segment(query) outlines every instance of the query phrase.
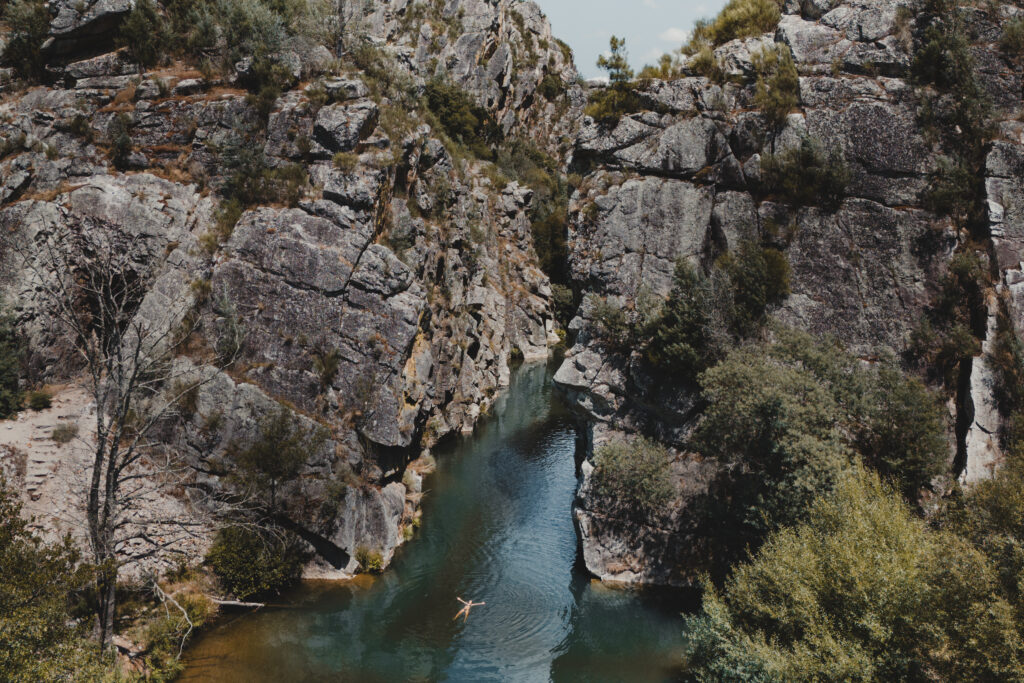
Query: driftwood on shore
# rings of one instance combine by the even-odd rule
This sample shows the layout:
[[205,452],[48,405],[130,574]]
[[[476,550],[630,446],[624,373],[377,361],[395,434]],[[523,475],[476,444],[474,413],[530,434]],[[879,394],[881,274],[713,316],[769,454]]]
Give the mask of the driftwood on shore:
[[210,598],[211,601],[219,606],[252,609],[257,609],[265,607],[266,603],[250,602],[246,602],[234,600],[227,600],[211,597]]

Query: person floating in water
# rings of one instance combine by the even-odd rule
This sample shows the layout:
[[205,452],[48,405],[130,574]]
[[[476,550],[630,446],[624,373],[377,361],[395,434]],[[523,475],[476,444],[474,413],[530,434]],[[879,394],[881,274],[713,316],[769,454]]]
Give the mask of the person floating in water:
[[459,616],[463,616],[465,622],[468,618],[471,608],[485,605],[485,602],[481,602],[475,603],[471,601],[467,602],[461,598],[457,598],[458,601],[464,605],[455,616],[452,620],[457,620]]

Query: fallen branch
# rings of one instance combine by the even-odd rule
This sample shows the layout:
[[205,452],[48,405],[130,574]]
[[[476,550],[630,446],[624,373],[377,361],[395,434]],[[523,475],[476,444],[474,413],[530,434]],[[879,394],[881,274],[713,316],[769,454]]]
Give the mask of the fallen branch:
[[257,609],[265,607],[266,603],[246,602],[234,600],[226,600],[207,596],[212,602],[220,606]]

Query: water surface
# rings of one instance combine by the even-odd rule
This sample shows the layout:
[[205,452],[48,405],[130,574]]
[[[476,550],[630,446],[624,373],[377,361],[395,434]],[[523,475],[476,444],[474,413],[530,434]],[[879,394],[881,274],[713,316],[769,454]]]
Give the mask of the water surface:
[[[674,594],[639,592],[607,587],[591,580],[577,567],[577,542],[570,512],[575,490],[574,433],[567,411],[551,388],[550,369],[536,364],[515,371],[511,386],[473,436],[437,450],[438,472],[427,479],[424,522],[415,539],[401,548],[392,567],[382,576],[342,584],[310,583],[280,602],[285,604],[223,623],[204,635],[188,653],[185,680],[221,682],[352,681],[671,681],[680,656],[682,601]],[[456,597],[487,602],[464,621],[451,619],[460,607]]]

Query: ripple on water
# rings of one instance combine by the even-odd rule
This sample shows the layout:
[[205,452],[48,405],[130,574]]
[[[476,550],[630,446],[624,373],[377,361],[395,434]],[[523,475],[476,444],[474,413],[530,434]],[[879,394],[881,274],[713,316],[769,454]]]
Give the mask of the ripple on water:
[[[428,480],[423,525],[416,539],[400,551],[392,570],[368,584],[305,588],[295,609],[265,612],[216,629],[200,640],[188,655],[185,681],[267,683],[328,680],[383,681],[429,680],[472,681],[618,680],[663,681],[667,667],[678,657],[679,612],[660,608],[629,593],[595,591],[575,569],[577,546],[571,511],[576,485],[574,466],[575,435],[565,413],[549,390],[550,376],[543,367],[526,367],[516,372],[511,389],[495,406],[495,418],[484,423],[470,440],[456,441],[446,452],[438,451],[439,471]],[[457,596],[487,603],[456,622]]]

